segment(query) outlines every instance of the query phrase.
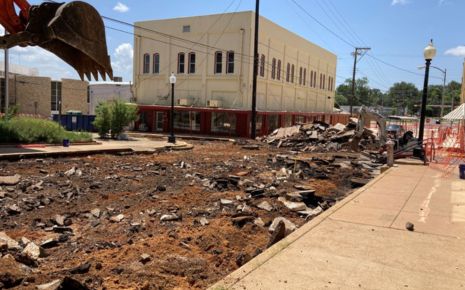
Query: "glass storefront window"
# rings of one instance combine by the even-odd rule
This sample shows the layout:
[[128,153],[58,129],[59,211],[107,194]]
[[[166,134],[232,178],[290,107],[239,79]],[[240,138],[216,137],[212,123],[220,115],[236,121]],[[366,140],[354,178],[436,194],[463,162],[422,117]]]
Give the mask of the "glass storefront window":
[[305,121],[305,116],[301,116],[297,115],[296,117],[295,115],[295,123],[298,124],[303,124]]
[[288,127],[292,126],[292,115],[288,114],[290,115],[285,115],[284,118],[284,127]]
[[279,115],[268,115],[268,129],[269,133],[272,132],[280,127],[279,124]]
[[174,129],[189,131],[200,131],[200,112],[179,111],[175,111],[174,114]]
[[211,125],[211,131],[215,133],[220,133],[235,134],[236,132],[236,128],[237,118],[235,114],[222,113],[218,112],[213,112],[212,114]]

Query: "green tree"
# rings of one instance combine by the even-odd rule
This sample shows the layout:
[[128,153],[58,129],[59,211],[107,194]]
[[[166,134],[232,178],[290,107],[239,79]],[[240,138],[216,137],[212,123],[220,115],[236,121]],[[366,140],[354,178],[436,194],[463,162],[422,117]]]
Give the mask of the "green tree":
[[384,104],[386,106],[390,106],[396,109],[396,114],[400,114],[404,112],[405,109],[407,109],[407,113],[412,114],[418,112],[420,108],[419,106],[421,102],[420,92],[413,83],[401,82],[392,85],[387,94]]
[[112,113],[111,112],[111,104],[107,102],[101,102],[96,108],[96,117],[93,123],[94,127],[98,130],[98,133],[101,138],[105,138],[106,134],[110,132],[111,126]]
[[120,100],[117,100],[112,103],[112,107],[111,114],[112,112],[111,121],[111,132],[112,138],[116,138],[119,135],[124,131],[124,127],[128,126],[131,122],[137,120],[137,107],[133,105],[129,105]]
[[[353,106],[359,106],[363,105],[368,106],[374,106],[381,105],[384,98],[384,94],[380,90],[375,88],[370,88],[368,80],[365,76],[364,78],[356,80],[355,93],[355,98],[353,102]],[[349,105],[352,97],[352,79],[346,79],[344,83],[338,86],[336,92],[336,102],[340,105]]]
[[116,138],[124,131],[124,127],[128,126],[131,122],[137,120],[137,106],[128,104],[120,100],[117,100],[101,103],[100,103],[96,109],[96,118],[93,124],[97,129],[101,138],[104,138],[111,130],[111,137]]

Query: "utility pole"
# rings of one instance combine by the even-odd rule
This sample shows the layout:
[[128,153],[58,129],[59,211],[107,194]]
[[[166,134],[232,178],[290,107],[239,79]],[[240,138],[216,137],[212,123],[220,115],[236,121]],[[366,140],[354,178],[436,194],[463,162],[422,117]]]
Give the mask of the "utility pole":
[[[352,94],[350,100],[350,112],[351,116],[353,112],[353,107],[355,98],[356,78],[356,66],[358,61],[365,55],[367,51],[371,49],[372,48],[362,47],[356,47],[354,53],[353,52],[354,58],[353,74],[352,83]],[[359,60],[358,58],[358,54],[359,55],[361,56]]]
[[441,105],[441,109],[440,113],[441,119],[444,115],[444,101],[446,90],[446,83],[447,73],[447,69],[444,69],[444,74],[443,87],[442,92]]
[[258,52],[259,30],[259,16],[260,18],[259,9],[259,0],[256,0],[255,19],[255,24],[254,47],[254,60],[253,77],[252,100],[252,115],[251,138],[254,139],[256,138],[256,120],[257,114],[256,110],[257,92],[257,79],[258,71],[259,57]]

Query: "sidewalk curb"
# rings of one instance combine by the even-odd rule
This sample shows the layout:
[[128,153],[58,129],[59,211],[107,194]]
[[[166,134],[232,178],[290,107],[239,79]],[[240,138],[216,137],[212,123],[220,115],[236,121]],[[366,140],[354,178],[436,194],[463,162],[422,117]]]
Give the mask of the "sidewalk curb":
[[236,284],[262,265],[286,248],[316,227],[345,205],[356,198],[365,191],[384,178],[387,174],[391,172],[393,168],[390,168],[379,175],[364,186],[354,191],[341,201],[315,218],[313,219],[291,234],[259,255],[243,266],[208,288],[210,290],[223,290],[230,289]]

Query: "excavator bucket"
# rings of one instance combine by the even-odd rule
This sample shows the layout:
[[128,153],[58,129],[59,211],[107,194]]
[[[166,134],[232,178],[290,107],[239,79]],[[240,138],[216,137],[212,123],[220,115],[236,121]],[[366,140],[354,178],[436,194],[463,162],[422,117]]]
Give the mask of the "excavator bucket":
[[85,2],[77,1],[66,3],[45,2],[39,5],[33,5],[29,10],[29,16],[24,31],[20,31],[15,34],[5,36],[3,42],[5,46],[10,47],[16,45],[27,46],[25,45],[39,46],[55,54],[74,68],[78,73],[83,81],[85,76],[90,81],[92,75],[96,81],[99,74],[105,80],[107,75],[113,80],[113,74],[110,59],[107,50],[105,32],[103,20],[95,8]]

